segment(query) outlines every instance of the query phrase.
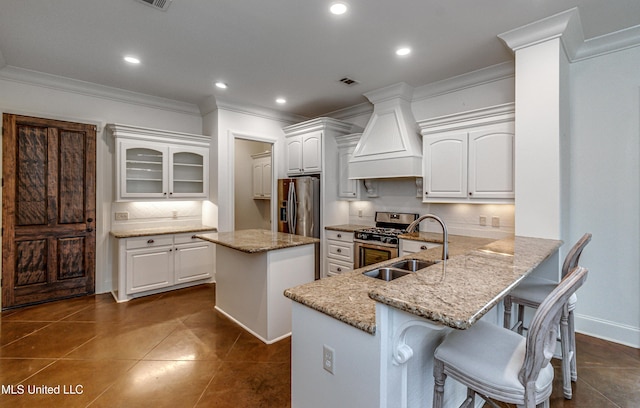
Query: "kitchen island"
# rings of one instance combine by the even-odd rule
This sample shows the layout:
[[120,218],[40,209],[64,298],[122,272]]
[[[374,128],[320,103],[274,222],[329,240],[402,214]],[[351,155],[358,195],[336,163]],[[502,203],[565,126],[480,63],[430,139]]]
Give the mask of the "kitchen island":
[[[356,406],[379,407],[410,407],[429,406],[432,398],[433,384],[432,368],[433,352],[447,332],[457,329],[466,329],[482,317],[499,325],[499,314],[493,309],[509,291],[544,262],[557,263],[561,241],[519,237],[489,242],[467,237],[449,236],[450,259],[389,282],[365,276],[364,272],[404,259],[439,260],[442,250],[435,248],[355,270],[348,273],[288,289],[284,294],[293,300],[292,375],[292,407]],[[464,387],[454,381],[447,381],[446,406],[458,406],[466,394]],[[331,356],[329,366],[333,374],[324,369],[327,351]]]
[[269,344],[291,335],[291,302],[283,296],[283,291],[289,287],[313,281],[315,268],[315,245],[319,239],[265,230],[252,229],[229,232],[222,232],[196,235],[199,238],[216,244],[216,309],[230,318],[265,343]]

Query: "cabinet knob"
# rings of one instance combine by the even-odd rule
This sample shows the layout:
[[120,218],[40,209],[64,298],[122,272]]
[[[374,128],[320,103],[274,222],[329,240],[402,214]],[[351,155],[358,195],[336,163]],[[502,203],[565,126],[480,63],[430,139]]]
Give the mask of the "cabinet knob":
[[93,228],[90,227],[85,230],[88,232],[93,232]]
[[173,195],[173,192],[170,192],[169,195]]
[[337,234],[337,237],[340,238],[343,236],[341,234]]
[[155,241],[152,239],[150,239],[146,242],[149,244],[153,244]]
[[428,195],[428,192],[425,192],[425,195]]
[[87,223],[89,223],[93,222],[93,218],[87,218]]
[[469,192],[468,195],[471,196],[474,194],[471,192]]
[[337,249],[336,251],[337,253],[341,253],[343,251],[341,249]]
[[342,272],[342,268],[338,267],[337,270],[337,272]]
[[197,239],[196,235],[192,235],[191,238],[192,239]]
[[162,192],[164,193],[162,194],[166,196],[168,194],[166,192]]
[[419,248],[423,250],[428,249],[427,246],[423,245]]

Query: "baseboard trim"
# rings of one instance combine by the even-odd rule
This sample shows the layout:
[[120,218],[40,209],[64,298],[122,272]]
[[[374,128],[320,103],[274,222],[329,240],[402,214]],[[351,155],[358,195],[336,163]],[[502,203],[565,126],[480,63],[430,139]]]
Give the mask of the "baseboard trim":
[[640,348],[640,327],[635,327],[589,316],[577,314],[575,316],[575,323],[576,331],[580,333],[628,346],[635,348]]

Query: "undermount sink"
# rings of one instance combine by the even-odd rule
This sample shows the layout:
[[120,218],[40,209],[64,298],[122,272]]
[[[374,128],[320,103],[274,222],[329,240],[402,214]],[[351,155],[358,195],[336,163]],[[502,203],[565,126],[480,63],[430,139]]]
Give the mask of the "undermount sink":
[[366,276],[386,281],[390,281],[435,264],[440,261],[428,261],[416,259],[408,259],[396,262],[390,265],[362,273]]
[[366,276],[386,281],[390,281],[395,279],[406,275],[410,273],[410,272],[405,271],[398,269],[386,267],[382,267],[377,269],[362,273]]
[[408,259],[406,260],[399,261],[388,266],[387,267],[400,269],[412,272],[414,272],[435,264],[439,261],[430,261],[415,259]]

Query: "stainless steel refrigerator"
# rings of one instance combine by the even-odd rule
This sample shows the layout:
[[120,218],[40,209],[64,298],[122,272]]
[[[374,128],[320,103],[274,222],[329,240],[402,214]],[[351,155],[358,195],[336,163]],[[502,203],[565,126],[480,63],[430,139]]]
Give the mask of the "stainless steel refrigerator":
[[[320,183],[319,177],[307,176],[301,177],[278,179],[278,231],[292,234],[318,238],[320,237]],[[319,244],[316,244],[316,279],[319,279]]]

